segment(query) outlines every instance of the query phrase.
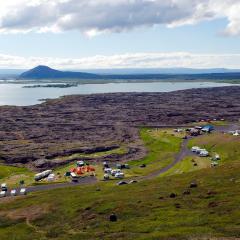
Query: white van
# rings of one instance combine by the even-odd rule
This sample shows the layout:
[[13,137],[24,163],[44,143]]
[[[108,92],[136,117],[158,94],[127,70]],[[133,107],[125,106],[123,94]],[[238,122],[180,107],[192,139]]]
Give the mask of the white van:
[[116,173],[115,176],[115,178],[122,179],[120,178],[124,178],[124,173],[120,172],[121,173]]
[[202,150],[199,154],[200,157],[208,157],[209,156],[209,152],[205,150]]
[[6,191],[1,191],[0,194],[0,198],[5,197],[6,197]]

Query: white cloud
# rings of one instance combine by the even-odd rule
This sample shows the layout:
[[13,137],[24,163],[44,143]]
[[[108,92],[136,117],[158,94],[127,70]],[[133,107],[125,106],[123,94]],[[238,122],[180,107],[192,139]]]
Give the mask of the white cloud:
[[127,31],[140,27],[150,27],[156,25],[162,24],[170,27],[174,27],[189,24],[195,24],[201,21],[210,20],[218,18],[227,18],[228,24],[223,32],[229,35],[240,35],[240,0],[146,0],[7,0],[9,1],[2,0],[0,3],[0,32],[4,33],[15,32],[28,32],[30,31],[43,32],[49,31],[54,32],[74,30],[78,30],[90,36],[96,35],[100,33],[118,32]]
[[172,68],[176,67],[195,68],[227,68],[240,69],[240,54],[196,54],[184,52],[174,52],[170,53],[143,53],[127,54],[107,56],[99,55],[90,57],[70,59],[66,58],[42,58],[32,57],[26,58],[17,56],[13,56],[0,54],[0,68],[22,68],[26,69],[34,67],[38,65],[47,65],[54,68],[61,69],[85,69],[108,68]]

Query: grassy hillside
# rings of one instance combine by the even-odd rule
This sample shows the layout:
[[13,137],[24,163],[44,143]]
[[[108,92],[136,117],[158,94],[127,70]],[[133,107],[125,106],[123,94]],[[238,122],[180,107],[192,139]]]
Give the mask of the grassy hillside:
[[[227,239],[240,237],[240,212],[239,208],[240,192],[240,179],[239,170],[240,166],[239,151],[239,139],[229,135],[217,134],[211,134],[190,140],[189,147],[195,145],[204,146],[212,152],[218,152],[222,157],[220,166],[215,168],[209,168],[209,159],[194,159],[199,162],[197,167],[193,166],[191,157],[187,158],[173,168],[165,176],[128,185],[116,186],[115,181],[105,182],[100,182],[95,185],[87,186],[81,186],[35,193],[29,195],[25,197],[7,198],[0,200],[0,240],[26,240],[30,239],[43,240],[54,239],[58,240],[101,239],[147,240],[170,239],[219,239],[223,237]],[[130,163],[133,169],[139,169],[139,163],[146,163],[149,168],[141,170],[143,175],[149,172],[154,168],[160,168],[172,161],[175,153],[179,151],[181,140],[180,135],[173,135],[167,130],[142,129],[141,135],[149,151],[148,156],[142,160]],[[110,222],[109,217],[114,212],[118,217],[118,222]],[[189,188],[192,182],[198,183],[196,188]],[[169,197],[171,193],[177,194],[174,198]],[[188,189],[189,194],[185,194]]]
[[[177,238],[188,239],[196,239],[200,237],[212,237],[231,236],[240,237],[240,230],[239,189],[240,178],[238,169],[240,164],[235,163],[230,165],[224,165],[216,169],[211,169],[185,174],[138,183],[134,185],[116,186],[111,183],[94,186],[69,188],[33,194],[10,202],[4,201],[0,207],[0,239],[54,239],[135,239],[173,239]],[[198,182],[198,187],[190,190],[191,195],[182,195],[192,181]],[[109,222],[108,217],[113,211],[119,217],[118,222],[114,223]],[[170,193],[177,193],[177,198],[169,198]]]

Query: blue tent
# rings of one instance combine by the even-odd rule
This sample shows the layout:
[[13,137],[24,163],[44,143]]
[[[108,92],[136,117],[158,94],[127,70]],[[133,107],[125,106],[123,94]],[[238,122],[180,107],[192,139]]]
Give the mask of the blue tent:
[[203,127],[202,130],[202,131],[206,132],[210,132],[214,130],[214,127],[211,125],[207,125]]

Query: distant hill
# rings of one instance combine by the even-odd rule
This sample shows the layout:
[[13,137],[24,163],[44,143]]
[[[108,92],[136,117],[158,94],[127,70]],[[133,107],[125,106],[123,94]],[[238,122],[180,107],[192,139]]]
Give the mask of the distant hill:
[[[150,74],[164,74],[175,75],[180,74],[178,75],[187,74],[202,74],[223,73],[227,73],[240,72],[240,70],[236,69],[216,68],[203,69],[185,68],[120,68],[116,69],[85,69],[81,71],[102,75],[129,75]],[[76,71],[78,70],[73,70]]]
[[121,74],[116,72],[112,74],[108,73],[110,74],[98,73],[100,74],[82,72],[68,71],[61,71],[53,69],[47,66],[39,66],[34,68],[19,75],[18,79],[34,80],[49,79],[77,79],[81,80],[81,79],[104,80],[126,80],[124,81],[135,80],[143,81],[150,80],[177,80],[175,81],[182,80],[187,80],[191,81],[198,80],[240,80],[240,72],[232,72],[229,70],[223,69],[219,69],[220,72],[218,74],[217,69],[212,69],[213,72],[209,73],[210,70],[202,70],[199,72],[187,70],[190,72],[195,72],[193,73],[176,73],[175,74],[176,70],[171,73],[154,73],[154,71],[151,73],[150,71],[146,73],[142,72],[143,73],[127,74]]
[[34,68],[19,75],[18,79],[94,79],[99,77],[98,75],[89,73],[81,72],[80,72],[61,71],[53,69],[47,66],[38,66]]

